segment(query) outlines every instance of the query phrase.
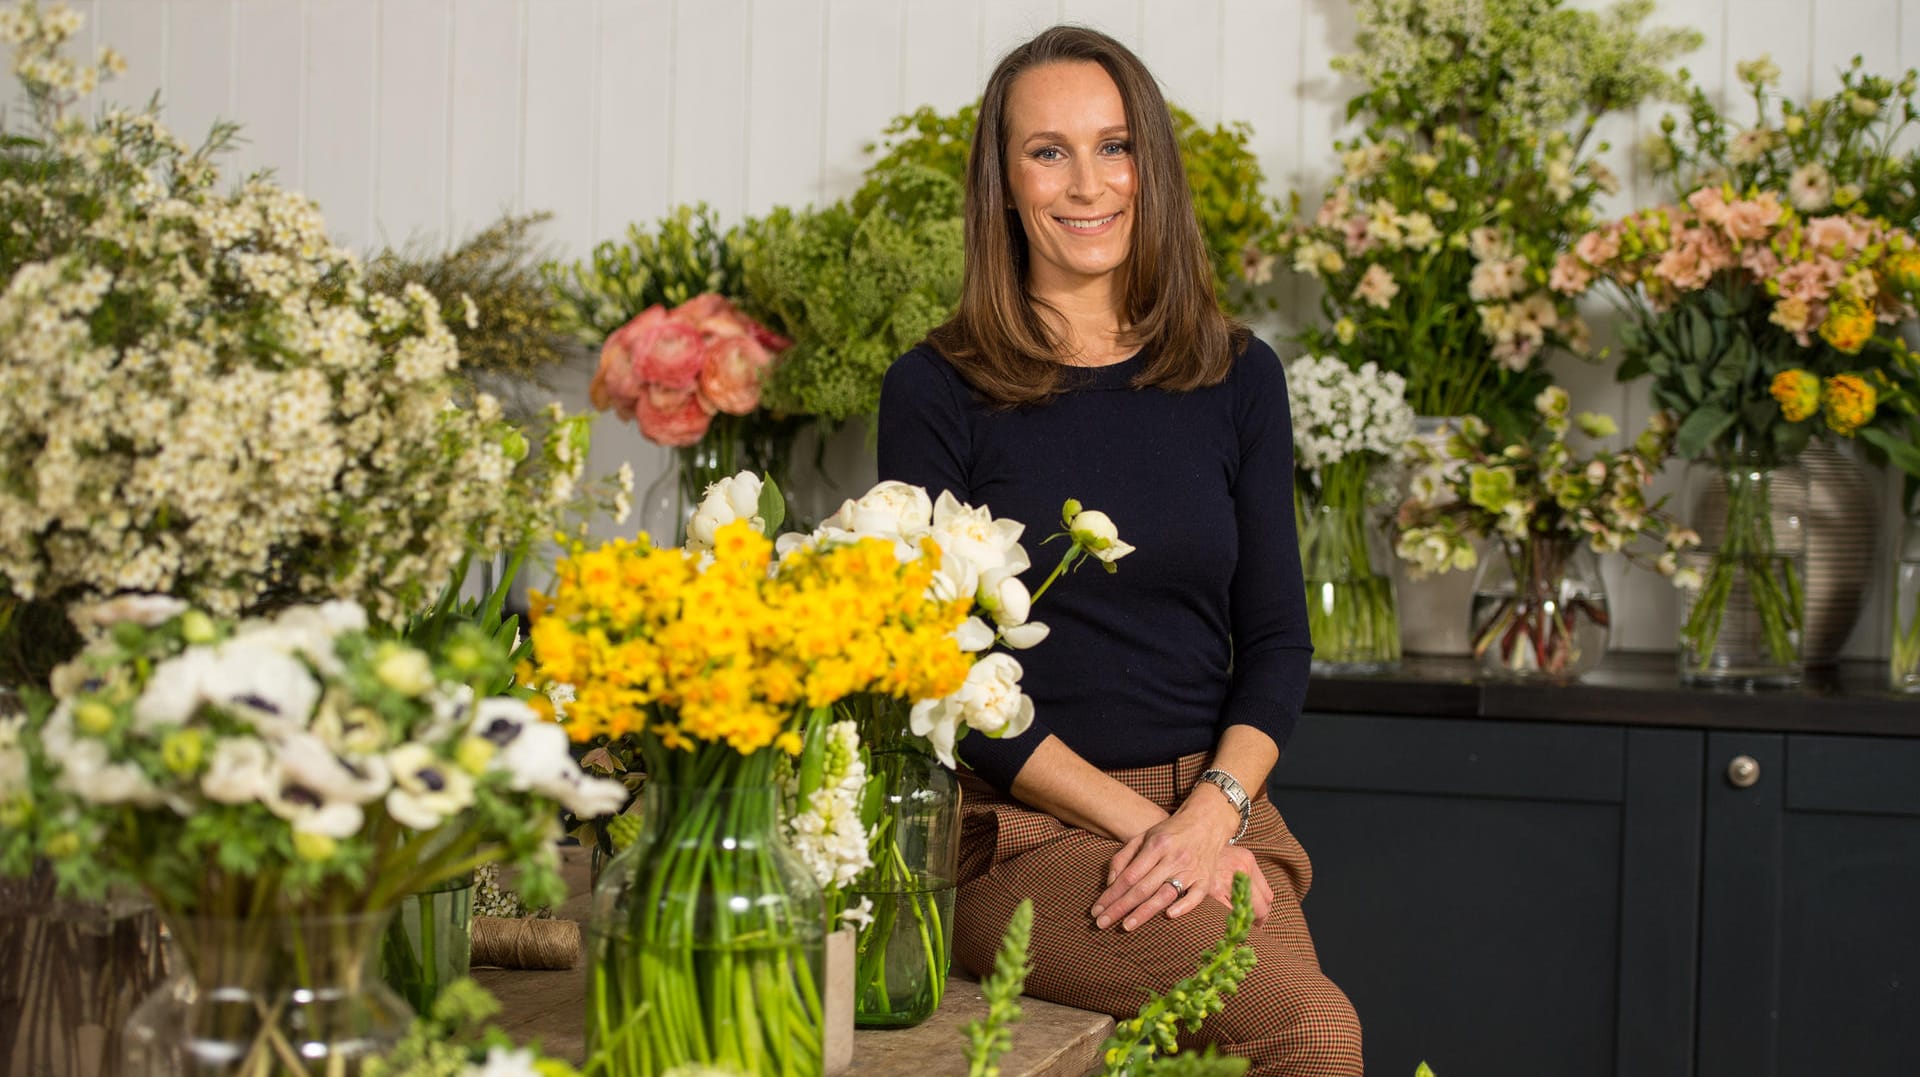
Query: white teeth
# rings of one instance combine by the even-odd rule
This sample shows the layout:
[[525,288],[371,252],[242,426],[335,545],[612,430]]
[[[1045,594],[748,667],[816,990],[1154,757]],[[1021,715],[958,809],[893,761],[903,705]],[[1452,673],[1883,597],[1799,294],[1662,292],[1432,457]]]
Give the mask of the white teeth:
[[1055,218],[1070,227],[1081,230],[1089,230],[1096,229],[1108,223],[1117,217],[1117,213],[1098,220],[1088,221],[1075,220],[1062,218]]

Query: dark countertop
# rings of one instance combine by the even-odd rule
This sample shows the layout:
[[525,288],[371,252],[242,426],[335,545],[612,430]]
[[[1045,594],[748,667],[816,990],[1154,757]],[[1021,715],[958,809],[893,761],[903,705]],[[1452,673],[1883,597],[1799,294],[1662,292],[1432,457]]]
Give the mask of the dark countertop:
[[1474,664],[1463,658],[1408,657],[1396,673],[1358,676],[1313,676],[1306,699],[1306,712],[1647,725],[1792,732],[1920,737],[1920,695],[1900,695],[1883,688],[1886,662],[1844,662],[1836,669],[1811,672],[1799,688],[1753,692],[1685,687],[1679,683],[1672,653],[1613,652],[1587,677],[1572,685],[1484,680],[1474,680]]

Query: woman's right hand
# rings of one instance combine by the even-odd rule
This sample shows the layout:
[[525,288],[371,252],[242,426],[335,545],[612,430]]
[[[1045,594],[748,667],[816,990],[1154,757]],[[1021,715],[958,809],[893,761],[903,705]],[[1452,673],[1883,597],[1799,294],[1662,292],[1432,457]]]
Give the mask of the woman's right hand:
[[1236,873],[1246,873],[1250,879],[1250,892],[1254,924],[1263,925],[1270,914],[1274,898],[1273,891],[1255,856],[1248,850],[1236,845],[1229,845],[1222,852],[1216,862],[1214,883],[1210,890],[1212,896],[1230,907],[1233,878]]

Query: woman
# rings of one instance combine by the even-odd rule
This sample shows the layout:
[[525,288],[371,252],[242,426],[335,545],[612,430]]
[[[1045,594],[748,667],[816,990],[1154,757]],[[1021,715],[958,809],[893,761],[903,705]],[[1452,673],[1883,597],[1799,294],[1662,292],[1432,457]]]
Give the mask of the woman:
[[1252,1059],[1254,1076],[1361,1073],[1359,1025],[1345,996],[1321,974],[1300,907],[1311,867],[1263,791],[1303,700],[1310,654],[1291,504],[1291,434],[1282,369],[1274,353],[1219,311],[1167,108],[1150,73],[1123,45],[1093,30],[1057,26],[1014,50],[997,67],[984,92],[968,169],[964,293],[958,313],[888,371],[880,407],[880,475],[944,491],[1045,531],[1067,496],[1109,513],[1134,551],[1113,573],[1063,577],[1043,602],[1052,637],[1022,658],[1037,720],[1021,737],[962,740],[966,813],[955,943],[961,965],[984,974],[1012,910],[1023,897],[1036,901],[1029,994],[1130,1017],[1145,996],[1180,980],[1224,933],[1231,880],[1240,871],[1253,879],[1258,966],[1194,1039]]

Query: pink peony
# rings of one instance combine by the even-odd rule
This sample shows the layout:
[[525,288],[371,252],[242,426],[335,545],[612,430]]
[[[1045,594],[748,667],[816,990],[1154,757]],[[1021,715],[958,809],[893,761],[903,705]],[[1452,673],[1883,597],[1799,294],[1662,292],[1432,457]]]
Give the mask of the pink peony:
[[706,432],[711,420],[712,411],[696,392],[649,386],[637,398],[634,410],[641,432],[650,440],[669,447],[680,447],[695,444]]
[[704,367],[699,380],[699,394],[716,410],[734,415],[747,415],[759,405],[762,380],[772,361],[772,355],[751,335],[739,334],[719,337],[709,344]]

